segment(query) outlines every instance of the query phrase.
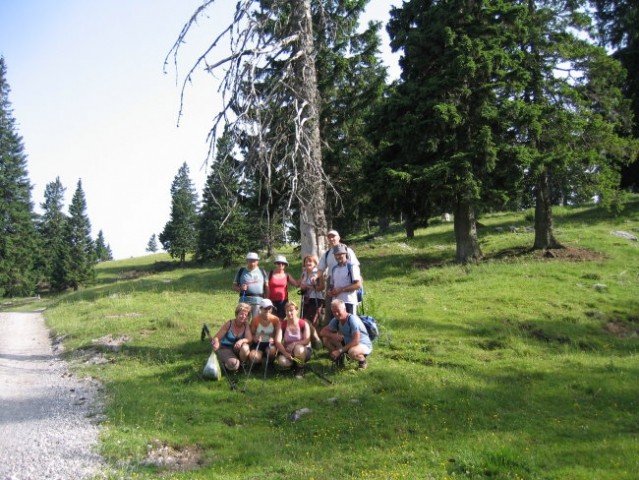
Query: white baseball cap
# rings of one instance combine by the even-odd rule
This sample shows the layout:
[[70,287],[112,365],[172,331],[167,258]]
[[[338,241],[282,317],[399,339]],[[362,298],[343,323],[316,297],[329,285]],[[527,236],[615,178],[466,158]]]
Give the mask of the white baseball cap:
[[263,298],[260,302],[260,308],[266,309],[267,308],[272,308],[273,306],[273,305],[270,299]]

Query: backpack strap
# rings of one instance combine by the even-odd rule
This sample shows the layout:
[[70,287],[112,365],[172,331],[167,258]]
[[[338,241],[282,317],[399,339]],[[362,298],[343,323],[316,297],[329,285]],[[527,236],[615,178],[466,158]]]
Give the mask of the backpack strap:
[[[352,284],[354,283],[352,269],[352,263],[349,261],[347,261],[346,265],[348,273],[350,279],[350,283]],[[338,264],[337,264],[333,266],[331,272],[331,277],[335,276],[333,275],[334,269],[338,267],[340,265]]]
[[246,268],[245,267],[241,267],[238,271],[235,278],[235,283],[240,284],[242,275],[243,275],[246,270]]

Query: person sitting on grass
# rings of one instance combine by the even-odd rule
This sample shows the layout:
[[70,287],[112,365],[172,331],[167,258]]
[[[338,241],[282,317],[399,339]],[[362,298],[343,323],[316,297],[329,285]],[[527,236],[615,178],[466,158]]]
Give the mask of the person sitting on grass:
[[262,299],[260,303],[260,313],[253,319],[250,329],[254,340],[251,346],[251,350],[249,354],[249,361],[260,365],[264,356],[268,349],[268,355],[269,361],[274,361],[277,350],[275,343],[275,339],[280,331],[280,319],[272,313],[274,307],[270,299]]
[[334,299],[331,303],[331,309],[333,316],[330,322],[321,330],[320,335],[323,341],[325,347],[329,352],[331,358],[337,366],[342,366],[344,361],[344,354],[346,354],[352,359],[358,361],[358,368],[363,369],[367,368],[367,357],[372,351],[372,343],[367,330],[360,318],[356,315],[348,313],[344,301],[340,299]]
[[229,372],[236,372],[248,357],[249,351],[249,346],[253,339],[247,320],[252,307],[245,303],[239,303],[235,309],[235,318],[224,323],[220,329],[211,340],[213,349],[217,354],[219,360]]
[[311,357],[312,351],[310,345],[311,332],[309,323],[299,318],[298,308],[295,302],[289,301],[286,306],[286,319],[281,322],[281,329],[279,333],[276,337],[276,343],[279,353],[277,361],[279,367],[283,369],[293,368],[296,377],[301,378],[304,374],[304,365]]

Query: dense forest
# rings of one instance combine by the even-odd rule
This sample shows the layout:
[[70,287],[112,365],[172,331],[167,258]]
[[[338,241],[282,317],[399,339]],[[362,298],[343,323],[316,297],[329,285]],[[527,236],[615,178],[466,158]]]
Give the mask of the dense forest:
[[[466,263],[482,259],[476,224],[484,212],[533,208],[535,233],[533,249],[562,248],[553,231],[552,206],[593,201],[615,213],[623,209],[625,191],[639,189],[637,115],[639,111],[639,6],[628,0],[410,0],[391,10],[387,29],[393,50],[400,53],[401,78],[389,84],[379,53],[381,24],[359,25],[368,0],[272,0],[268,2],[239,2],[233,23],[224,31],[230,35],[230,50],[215,58],[219,37],[211,37],[211,45],[188,71],[182,88],[188,88],[191,73],[202,69],[217,78],[222,71],[225,105],[212,121],[209,173],[199,201],[185,162],[180,168],[171,187],[171,213],[162,233],[149,239],[148,252],[162,247],[180,262],[220,260],[227,265],[250,249],[265,249],[270,256],[281,243],[298,241],[304,254],[322,251],[326,229],[335,228],[346,235],[401,224],[408,238],[441,212],[453,213],[457,262]],[[0,295],[30,294],[39,285],[58,290],[77,287],[91,280],[94,263],[111,257],[102,232],[92,241],[81,181],[66,215],[61,204],[63,188],[58,179],[47,186],[42,215],[33,215],[24,147],[13,122],[3,60],[0,72],[0,175],[2,194]],[[215,2],[205,2],[186,23],[170,54],[177,59],[200,15],[208,15]]]

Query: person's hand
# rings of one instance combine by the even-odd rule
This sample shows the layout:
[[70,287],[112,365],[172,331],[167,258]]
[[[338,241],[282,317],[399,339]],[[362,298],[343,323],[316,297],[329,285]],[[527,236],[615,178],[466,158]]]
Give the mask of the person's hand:
[[242,291],[247,291],[248,287],[248,284],[242,284],[241,283],[240,288]]
[[213,338],[211,341],[212,347],[214,351],[216,351],[218,350],[220,345],[219,346],[219,341],[215,341],[217,340],[217,338]]
[[343,353],[339,350],[334,350],[330,352],[330,355],[333,360],[335,360]]

